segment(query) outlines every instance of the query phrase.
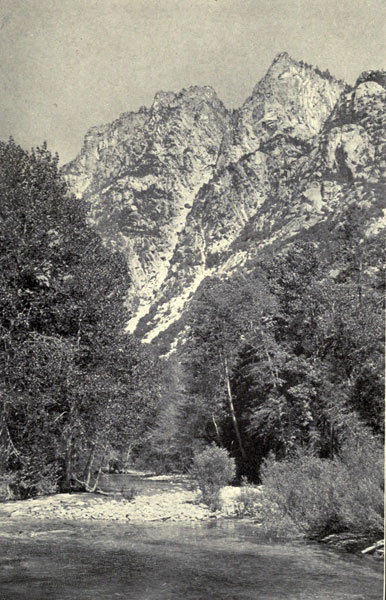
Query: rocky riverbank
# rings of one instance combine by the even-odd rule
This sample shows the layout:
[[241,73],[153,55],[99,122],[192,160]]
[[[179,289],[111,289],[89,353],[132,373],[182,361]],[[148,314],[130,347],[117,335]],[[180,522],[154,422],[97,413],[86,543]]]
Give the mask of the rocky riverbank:
[[[221,510],[212,511],[201,501],[199,492],[191,489],[189,481],[183,476],[152,476],[146,473],[132,472],[131,476],[135,475],[142,484],[146,482],[145,486],[132,497],[113,491],[109,494],[75,493],[65,493],[24,500],[7,501],[0,504],[0,522],[16,525],[18,521],[22,522],[39,520],[128,522],[136,524],[151,522],[201,522],[216,519],[247,517],[255,526],[259,526],[259,508],[264,506],[264,494],[262,486],[248,486],[248,492],[245,496],[246,488],[227,486],[221,490]],[[344,551],[358,553],[364,550],[379,560],[384,557],[384,546],[379,543],[373,547],[366,548],[375,541],[363,535],[345,533],[331,535],[319,541]],[[154,484],[161,480],[166,486],[154,494]]]
[[199,502],[199,492],[188,490],[172,490],[150,496],[142,495],[137,495],[133,500],[129,500],[117,494],[113,495],[104,495],[80,493],[66,494],[60,494],[19,501],[10,501],[0,505],[0,517],[7,517],[13,519],[22,519],[30,517],[36,519],[99,520],[140,522],[157,521],[202,521],[217,518],[233,517],[237,515],[240,488],[227,486],[221,491],[222,509],[212,513],[205,504]]

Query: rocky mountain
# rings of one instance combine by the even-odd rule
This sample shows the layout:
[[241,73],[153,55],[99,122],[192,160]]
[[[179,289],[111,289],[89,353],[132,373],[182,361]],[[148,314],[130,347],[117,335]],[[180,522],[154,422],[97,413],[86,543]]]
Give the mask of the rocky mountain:
[[161,343],[166,352],[178,329],[178,321],[201,283],[207,276],[231,273],[235,269],[248,268],[248,263],[268,248],[271,252],[301,236],[326,237],[338,226],[344,212],[351,205],[359,206],[364,216],[363,232],[374,232],[385,226],[386,136],[386,91],[385,74],[378,72],[363,73],[353,88],[314,67],[291,59],[287,53],[280,53],[239,110],[228,111],[210,87],[192,87],[177,93],[157,93],[151,107],[124,114],[111,124],[91,129],[77,158],[63,169],[74,193],[90,203],[89,219],[107,243],[125,252],[133,284],[128,301],[132,316],[128,326],[145,340]]
[[90,202],[89,218],[107,242],[126,254],[133,284],[128,302],[134,315],[129,327],[134,328],[139,318],[146,314],[168,275],[178,241],[199,190],[214,174],[224,134],[230,129],[231,118],[229,113],[210,87],[192,87],[179,93],[157,93],[150,109],[143,108],[137,113],[126,113],[112,123],[89,131],[80,155],[64,169],[74,193]]

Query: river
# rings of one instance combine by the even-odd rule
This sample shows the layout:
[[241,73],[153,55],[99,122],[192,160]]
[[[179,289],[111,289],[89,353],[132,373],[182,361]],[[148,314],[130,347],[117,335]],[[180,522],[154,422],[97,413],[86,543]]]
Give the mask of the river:
[[138,525],[96,521],[36,521],[25,519],[15,523],[3,523],[0,556],[0,600],[7,600],[221,600],[374,600],[382,599],[383,577],[383,566],[370,558],[341,553],[319,544],[270,542],[260,537],[255,526],[241,522],[228,520],[189,524],[157,522]]

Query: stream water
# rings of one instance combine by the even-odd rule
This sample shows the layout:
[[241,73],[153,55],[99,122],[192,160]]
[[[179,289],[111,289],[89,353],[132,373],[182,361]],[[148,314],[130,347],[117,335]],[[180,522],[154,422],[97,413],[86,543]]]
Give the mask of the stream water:
[[186,480],[176,478],[171,481],[168,479],[156,478],[133,474],[102,474],[102,475],[99,481],[99,487],[105,491],[110,492],[119,492],[126,491],[134,487],[139,494],[149,496],[169,491],[173,491],[183,490],[186,486]]
[[4,523],[0,526],[3,533],[0,550],[0,600],[205,600],[274,600],[278,599],[301,600],[382,600],[383,566],[368,558],[341,553],[317,544],[295,543],[273,543],[261,538],[253,525],[235,521],[220,521],[192,524],[154,522],[140,525],[104,522],[36,521],[29,519],[14,524]]

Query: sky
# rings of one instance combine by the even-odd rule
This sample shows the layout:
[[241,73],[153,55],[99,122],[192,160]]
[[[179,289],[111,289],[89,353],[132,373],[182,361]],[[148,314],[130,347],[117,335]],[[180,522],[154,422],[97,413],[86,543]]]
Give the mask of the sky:
[[228,108],[239,107],[266,71],[277,53],[287,51],[292,58],[316,65],[353,84],[363,70],[386,68],[386,0],[0,0],[0,72],[1,88],[0,111],[0,140],[11,136],[27,150],[46,140],[52,152],[59,152],[61,162],[68,162],[80,151],[85,133],[90,127],[114,120],[123,112],[137,110],[142,105],[150,106],[157,90],[176,91],[191,85],[211,85]]

